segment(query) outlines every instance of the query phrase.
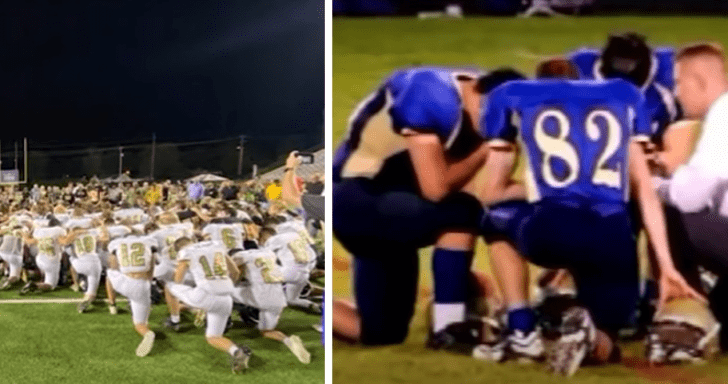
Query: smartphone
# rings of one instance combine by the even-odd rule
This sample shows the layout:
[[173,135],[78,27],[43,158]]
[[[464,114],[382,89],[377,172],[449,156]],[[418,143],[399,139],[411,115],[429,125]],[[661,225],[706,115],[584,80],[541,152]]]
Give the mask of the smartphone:
[[301,164],[313,164],[314,162],[314,154],[312,153],[297,153],[297,157],[301,159]]

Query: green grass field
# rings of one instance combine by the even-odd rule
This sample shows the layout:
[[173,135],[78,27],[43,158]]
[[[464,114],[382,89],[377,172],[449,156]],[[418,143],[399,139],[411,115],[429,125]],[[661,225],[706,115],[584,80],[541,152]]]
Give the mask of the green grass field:
[[[397,68],[413,65],[475,66],[485,68],[512,66],[529,74],[533,73],[537,61],[531,56],[560,54],[585,45],[602,47],[608,33],[633,30],[646,34],[652,45],[668,44],[678,46],[698,40],[715,40],[728,47],[728,22],[724,18],[628,17],[535,19],[467,18],[460,20],[420,20],[405,18],[373,19],[349,19],[335,18],[333,22],[333,139],[335,148],[345,133],[349,115],[358,102],[373,90],[387,74]],[[480,383],[546,383],[564,381],[546,374],[541,366],[494,365],[475,361],[469,358],[428,351],[423,347],[426,336],[425,309],[419,304],[407,341],[400,346],[366,349],[334,341],[333,376],[336,383],[441,383],[445,382]],[[628,362],[623,366],[581,369],[570,383],[643,383],[647,382],[676,383],[728,383],[728,360],[723,359],[706,367],[650,369],[644,367],[634,358],[642,354],[639,342],[627,346]],[[338,298],[351,298],[347,251],[334,241],[333,295]],[[429,272],[430,250],[423,250],[421,260],[420,297],[428,296],[431,283]],[[484,244],[480,244],[476,255],[476,269],[488,270]]]
[[[236,342],[248,345],[254,352],[248,372],[243,375],[232,375],[227,355],[210,347],[204,339],[204,330],[191,326],[192,316],[182,315],[188,326],[186,332],[178,333],[163,329],[162,324],[167,316],[166,305],[154,305],[150,318],[150,327],[158,334],[151,354],[141,359],[134,354],[140,339],[133,328],[128,302],[117,303],[120,309],[118,316],[110,315],[105,304],[98,300],[92,312],[81,314],[76,313],[76,304],[20,304],[0,303],[0,383],[214,383],[254,382],[259,383],[324,383],[324,350],[320,342],[320,334],[310,326],[320,321],[320,317],[289,309],[284,310],[278,329],[287,334],[298,334],[313,357],[310,365],[302,365],[282,343],[261,338],[255,328],[242,328],[238,315],[233,313],[234,327],[225,335]],[[81,294],[65,289],[42,295],[20,296],[14,291],[0,292],[0,300],[21,299],[80,298]],[[105,297],[102,284],[98,297]]]

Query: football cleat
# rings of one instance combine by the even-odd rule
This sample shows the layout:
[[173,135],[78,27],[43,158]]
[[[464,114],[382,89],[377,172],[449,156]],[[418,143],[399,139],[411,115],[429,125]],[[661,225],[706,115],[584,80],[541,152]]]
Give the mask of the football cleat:
[[286,345],[302,364],[310,364],[310,354],[305,348],[299,336],[293,335],[289,337],[290,345]]
[[243,372],[248,369],[249,365],[249,361],[252,355],[252,351],[246,346],[242,345],[238,345],[238,350],[230,358],[231,368],[233,373],[238,373]]
[[29,282],[23,286],[19,292],[20,295],[24,295],[35,291],[37,290],[37,288],[36,284],[32,281]]
[[143,337],[142,341],[141,341],[136,350],[136,355],[139,357],[143,357],[149,354],[153,346],[156,334],[152,331],[148,331]]
[[318,332],[321,333],[323,333],[323,328],[321,324],[312,324],[312,328]]
[[179,332],[180,330],[180,322],[176,322],[172,321],[171,317],[169,317],[165,320],[164,325],[165,327],[171,329],[176,332]]
[[646,340],[646,354],[649,361],[654,364],[668,364],[689,363],[700,364],[712,359],[719,353],[719,334],[721,326],[714,317],[707,305],[693,299],[677,299],[668,302],[655,316],[653,323],[650,327]]
[[116,305],[111,304],[113,305],[109,305],[109,311],[111,315],[115,315],[118,314],[118,310],[116,306]]
[[238,303],[234,303],[234,308],[238,313],[244,325],[250,327],[258,325],[260,312],[257,308]]
[[596,337],[596,329],[587,310],[581,307],[573,307],[564,313],[561,328],[561,336],[549,352],[547,359],[547,366],[548,370],[555,374],[570,377],[576,372],[589,353],[593,350]]
[[522,364],[529,364],[538,361],[542,361],[544,357],[544,346],[540,330],[536,329],[526,334],[519,330],[515,330],[504,338],[501,342],[494,344],[482,344],[475,347],[472,352],[472,356],[479,360],[499,362],[514,360]]
[[71,290],[75,292],[79,292],[80,290],[80,289],[79,285],[74,283],[70,287]]
[[467,321],[457,323],[449,324],[446,328],[435,333],[430,333],[426,343],[426,347],[433,350],[445,350],[456,353],[463,354],[470,354],[476,346],[483,343],[483,333],[484,325],[482,321]]
[[0,286],[0,290],[8,290],[13,288],[16,284],[22,280],[18,280],[11,282],[11,278],[6,278]]
[[83,300],[77,305],[77,309],[78,313],[83,313],[87,311],[92,308],[92,304],[90,300]]

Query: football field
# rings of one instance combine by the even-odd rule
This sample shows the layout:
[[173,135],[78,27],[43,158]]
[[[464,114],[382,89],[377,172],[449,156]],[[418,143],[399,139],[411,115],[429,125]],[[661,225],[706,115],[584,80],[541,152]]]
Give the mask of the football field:
[[[287,383],[324,383],[324,351],[319,333],[312,328],[312,324],[320,323],[320,317],[285,308],[277,329],[287,334],[295,334],[300,336],[311,355],[311,363],[303,366],[282,343],[262,338],[254,328],[242,328],[237,313],[233,312],[234,327],[225,334],[236,343],[248,345],[253,351],[248,372],[240,375],[232,375],[227,354],[214,349],[205,342],[204,329],[197,329],[192,324],[193,316],[183,313],[182,318],[187,331],[178,333],[163,328],[162,324],[168,315],[164,304],[154,305],[150,317],[150,327],[157,335],[152,353],[142,359],[135,355],[135,350],[141,339],[134,331],[128,303],[118,300],[119,314],[112,316],[103,302],[97,300],[94,309],[83,314],[76,313],[76,303],[49,303],[23,304],[7,303],[8,300],[29,299],[44,300],[80,298],[81,294],[66,289],[42,295],[19,296],[16,291],[0,292],[0,383],[155,383],[232,383],[247,382],[280,384]],[[102,284],[98,297],[105,297]]]
[[[602,47],[609,32],[637,31],[648,36],[648,43],[656,47],[663,44],[678,46],[695,41],[715,40],[728,47],[728,22],[725,18],[633,17],[591,17],[547,19],[470,18],[458,20],[420,20],[408,18],[333,19],[333,140],[335,148],[345,135],[349,115],[356,105],[396,68],[417,65],[465,66],[485,68],[512,66],[532,76],[539,57],[557,55],[584,46]],[[423,347],[426,335],[424,300],[430,293],[430,250],[422,250],[421,255],[420,299],[407,341],[399,346],[366,349],[334,341],[333,376],[336,383],[544,383],[565,381],[547,375],[542,366],[494,365],[442,352],[430,352]],[[643,349],[639,342],[626,345],[624,366],[583,368],[568,382],[579,383],[728,383],[728,359],[724,358],[705,367],[648,368],[641,359]],[[338,298],[351,298],[349,255],[337,242],[333,244],[333,295]],[[476,255],[476,268],[489,272],[484,245],[480,242]]]

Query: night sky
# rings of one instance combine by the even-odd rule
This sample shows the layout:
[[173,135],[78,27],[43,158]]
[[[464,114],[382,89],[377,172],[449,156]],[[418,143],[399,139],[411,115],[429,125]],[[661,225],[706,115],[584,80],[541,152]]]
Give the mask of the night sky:
[[2,52],[0,56],[0,100],[3,147],[14,139],[28,137],[32,147],[51,148],[146,141],[155,131],[159,142],[177,142],[223,138],[244,134],[254,137],[270,137],[311,132],[312,136],[322,136],[324,98],[324,0],[210,1],[109,1],[76,2],[30,1],[3,2],[0,20],[2,27]]

